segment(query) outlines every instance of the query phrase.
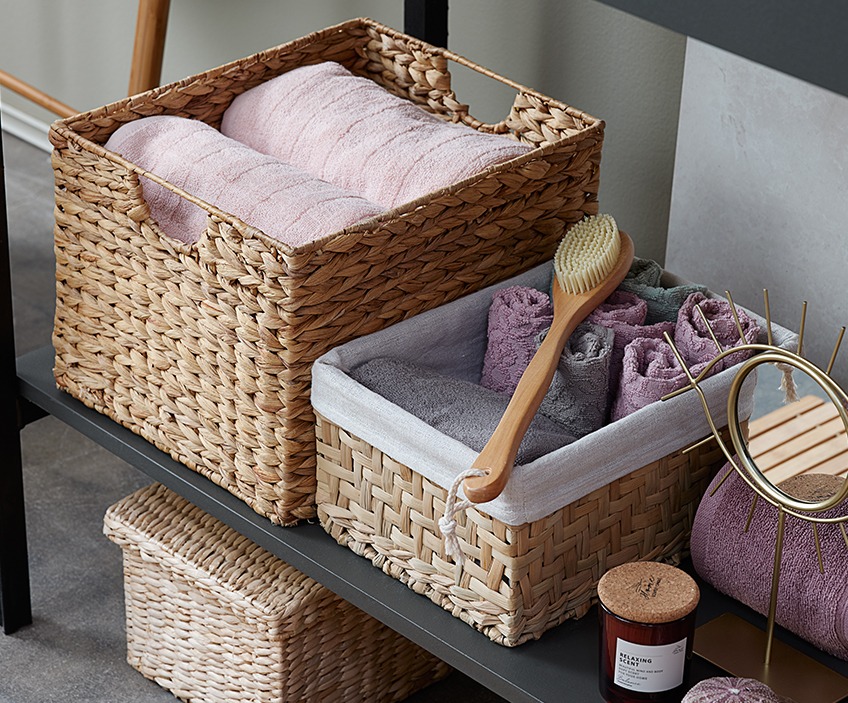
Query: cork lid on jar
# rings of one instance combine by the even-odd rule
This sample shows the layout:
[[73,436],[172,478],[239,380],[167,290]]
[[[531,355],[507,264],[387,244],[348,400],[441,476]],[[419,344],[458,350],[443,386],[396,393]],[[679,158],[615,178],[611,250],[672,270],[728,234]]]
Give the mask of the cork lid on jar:
[[671,622],[689,615],[698,605],[700,594],[698,587],[692,577],[676,567],[657,562],[632,562],[615,567],[603,575],[598,584],[598,596],[603,605],[611,612],[619,617],[636,622],[654,624]]

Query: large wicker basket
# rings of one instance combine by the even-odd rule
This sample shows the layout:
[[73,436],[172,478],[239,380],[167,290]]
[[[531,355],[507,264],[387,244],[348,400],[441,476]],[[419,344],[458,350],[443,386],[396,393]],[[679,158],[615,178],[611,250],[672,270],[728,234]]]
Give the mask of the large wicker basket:
[[[596,582],[610,568],[633,560],[661,560],[677,564],[686,553],[695,512],[708,483],[726,460],[714,442],[684,451],[711,433],[695,392],[648,406],[527,465],[515,467],[507,487],[497,499],[458,513],[456,532],[465,561],[456,584],[457,566],[446,551],[438,521],[445,515],[447,494],[456,476],[470,467],[477,454],[368,390],[346,372],[379,355],[422,364],[467,381],[475,368],[478,378],[486,342],[487,313],[494,290],[512,284],[547,290],[551,276],[549,264],[331,351],[317,360],[313,375],[313,401],[317,417],[319,519],[325,530],[340,542],[500,644],[511,647],[536,638],[560,622],[585,615],[596,600]],[[727,369],[701,383],[718,427],[726,426],[726,398],[735,369]],[[752,411],[753,387],[746,381],[739,413],[743,419]],[[775,325],[776,344],[791,344],[792,334]],[[438,330],[439,348],[430,338]]]
[[[54,340],[57,384],[92,407],[124,424],[190,467],[211,478],[276,523],[289,524],[315,515],[314,419],[309,402],[310,364],[327,349],[520,272],[550,257],[565,227],[596,211],[604,122],[496,75],[460,57],[367,20],[354,20],[161,88],[53,124],[50,134],[56,183],[57,304]],[[148,115],[169,114],[200,119],[216,127],[233,97],[294,67],[333,60],[435,114],[535,146],[523,156],[383,214],[378,219],[293,249],[135,166],[102,146],[119,125]],[[208,228],[196,245],[185,245],[162,234],[142,197],[139,176],[145,175],[209,211]],[[514,88],[517,93],[510,115],[498,124],[484,124],[473,118],[451,89],[450,59]]]
[[123,550],[128,655],[130,665],[183,700],[201,703],[322,703],[394,703],[450,673],[450,667],[164,487],[154,484],[119,501],[106,512],[103,532]]

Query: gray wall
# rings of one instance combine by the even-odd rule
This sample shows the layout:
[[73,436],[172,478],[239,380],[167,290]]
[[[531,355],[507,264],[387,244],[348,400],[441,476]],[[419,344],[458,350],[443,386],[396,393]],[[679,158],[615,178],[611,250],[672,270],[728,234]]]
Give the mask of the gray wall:
[[[453,50],[501,74],[604,119],[607,124],[600,193],[601,211],[610,212],[635,239],[638,254],[662,261],[664,256],[685,38],[590,0],[451,0],[449,46]],[[0,0],[0,66],[81,111],[122,98],[126,94],[137,4],[132,0]],[[173,0],[164,60],[163,81],[168,83],[353,17],[367,16],[399,29],[403,27],[402,0]],[[457,74],[457,93],[481,119],[498,120],[506,114],[511,99],[487,83]],[[54,117],[4,90],[3,101],[48,123]]]
[[[820,366],[827,365],[841,326],[848,324],[848,306],[844,303],[848,284],[848,238],[845,233],[848,209],[848,99],[786,75],[690,39],[687,52],[667,256],[670,268],[690,279],[704,282],[715,290],[729,289],[738,303],[763,313],[763,288],[768,288],[773,318],[782,325],[798,331],[803,300],[809,302],[804,347],[809,358]],[[841,349],[833,377],[848,386],[848,348]]]

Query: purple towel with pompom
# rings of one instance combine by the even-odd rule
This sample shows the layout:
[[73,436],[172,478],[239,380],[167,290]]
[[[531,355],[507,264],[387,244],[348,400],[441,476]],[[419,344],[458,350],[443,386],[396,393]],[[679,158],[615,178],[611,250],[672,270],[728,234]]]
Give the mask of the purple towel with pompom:
[[[755,493],[734,471],[713,495],[709,495],[730,467],[726,464],[713,481],[697,510],[691,536],[691,553],[693,565],[700,576],[719,590],[764,615],[768,612],[777,528],[778,510],[761,498],[757,502],[748,532],[744,529]],[[848,660],[848,547],[838,524],[821,524],[818,529],[825,570],[821,574],[811,525],[790,515],[786,519],[776,618],[776,622],[830,654]],[[824,474],[802,474],[780,484],[785,492],[808,500],[821,499],[834,493],[845,479]],[[848,503],[817,514],[827,518],[848,514]]]
[[[263,154],[227,137],[201,121],[169,115],[146,117],[123,125],[111,135],[105,147],[190,194],[260,230],[269,236],[292,246],[298,246],[342,230],[360,221],[380,214],[383,208],[353,193],[346,192],[295,167]],[[166,235],[188,243],[197,241],[207,226],[207,211],[171,190],[147,178],[141,177],[142,191],[153,218]]]
[[446,122],[408,100],[393,94],[368,78],[357,76],[336,62],[324,62],[291,70],[237,96],[224,113],[221,128],[223,133],[260,151],[304,169],[344,189],[358,194],[388,209],[406,203],[473,176],[489,167],[523,155],[533,148],[504,136],[484,133],[463,124]]
[[482,368],[481,385],[491,390],[509,394],[513,393],[523,373],[536,351],[536,335],[550,327],[553,317],[552,305],[548,295],[534,288],[519,286],[511,286],[495,292],[488,313],[488,340]]

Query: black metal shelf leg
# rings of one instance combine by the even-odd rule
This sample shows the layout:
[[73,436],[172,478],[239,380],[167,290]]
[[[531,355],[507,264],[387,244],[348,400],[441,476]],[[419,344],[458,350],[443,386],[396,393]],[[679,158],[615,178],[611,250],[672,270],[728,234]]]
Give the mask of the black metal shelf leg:
[[436,46],[446,47],[448,36],[448,0],[405,0],[404,7],[404,32]]
[[2,143],[2,124],[0,124],[0,378],[4,378],[0,400],[0,450],[3,458],[0,464],[0,617],[4,633],[9,634],[32,622],[23,485],[23,472],[19,422],[15,344],[12,299],[9,231],[6,204],[5,171]]

